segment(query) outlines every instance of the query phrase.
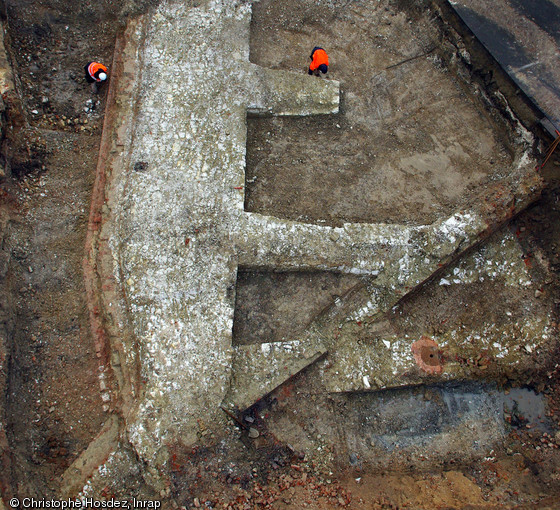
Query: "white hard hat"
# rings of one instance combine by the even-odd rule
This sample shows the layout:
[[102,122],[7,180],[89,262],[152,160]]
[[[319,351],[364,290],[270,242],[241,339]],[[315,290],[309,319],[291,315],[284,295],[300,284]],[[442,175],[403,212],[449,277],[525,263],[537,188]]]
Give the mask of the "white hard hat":
[[106,80],[107,76],[105,72],[104,74],[103,72],[99,74],[99,80],[103,81]]

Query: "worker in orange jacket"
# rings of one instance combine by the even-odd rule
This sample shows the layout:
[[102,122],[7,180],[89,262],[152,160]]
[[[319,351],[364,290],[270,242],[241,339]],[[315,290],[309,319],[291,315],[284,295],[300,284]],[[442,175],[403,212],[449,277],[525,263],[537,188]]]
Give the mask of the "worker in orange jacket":
[[86,81],[92,84],[92,90],[96,93],[98,87],[107,80],[107,75],[108,71],[107,67],[100,63],[96,62],[90,62],[84,66],[85,72]]
[[309,67],[308,74],[310,75],[315,74],[317,77],[321,71],[323,74],[327,73],[328,69],[329,62],[327,53],[324,49],[319,47],[315,47],[311,53],[310,58],[312,61]]

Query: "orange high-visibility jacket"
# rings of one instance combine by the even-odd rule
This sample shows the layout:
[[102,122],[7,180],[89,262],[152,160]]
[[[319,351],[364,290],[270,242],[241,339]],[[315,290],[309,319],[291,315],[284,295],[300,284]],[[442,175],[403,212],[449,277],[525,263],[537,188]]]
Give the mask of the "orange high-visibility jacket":
[[89,74],[91,78],[97,81],[102,81],[96,75],[96,73],[103,72],[107,74],[107,67],[100,63],[95,62],[91,62],[88,67],[87,69]]
[[309,68],[311,71],[315,71],[320,65],[324,64],[327,66],[329,65],[328,56],[325,50],[321,49],[314,50],[312,63],[310,64]]

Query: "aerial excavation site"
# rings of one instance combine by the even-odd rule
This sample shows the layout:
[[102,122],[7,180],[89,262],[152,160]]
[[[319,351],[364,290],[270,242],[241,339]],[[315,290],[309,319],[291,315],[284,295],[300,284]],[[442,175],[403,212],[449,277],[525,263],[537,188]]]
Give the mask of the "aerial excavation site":
[[560,148],[560,0],[0,0],[2,35],[0,49],[0,510],[35,508],[275,509],[560,509]]

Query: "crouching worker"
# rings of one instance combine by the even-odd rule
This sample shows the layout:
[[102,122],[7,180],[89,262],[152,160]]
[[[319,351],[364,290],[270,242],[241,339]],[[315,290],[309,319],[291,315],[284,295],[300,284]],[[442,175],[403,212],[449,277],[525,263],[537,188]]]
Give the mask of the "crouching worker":
[[107,67],[100,63],[96,62],[90,62],[84,67],[85,73],[86,81],[92,84],[92,91],[97,92],[100,85],[104,83],[107,79],[107,74],[108,70]]
[[327,73],[329,63],[328,56],[325,50],[319,47],[315,47],[311,53],[310,58],[312,61],[309,67],[308,74],[310,75],[314,74],[318,77],[321,71],[323,74]]

